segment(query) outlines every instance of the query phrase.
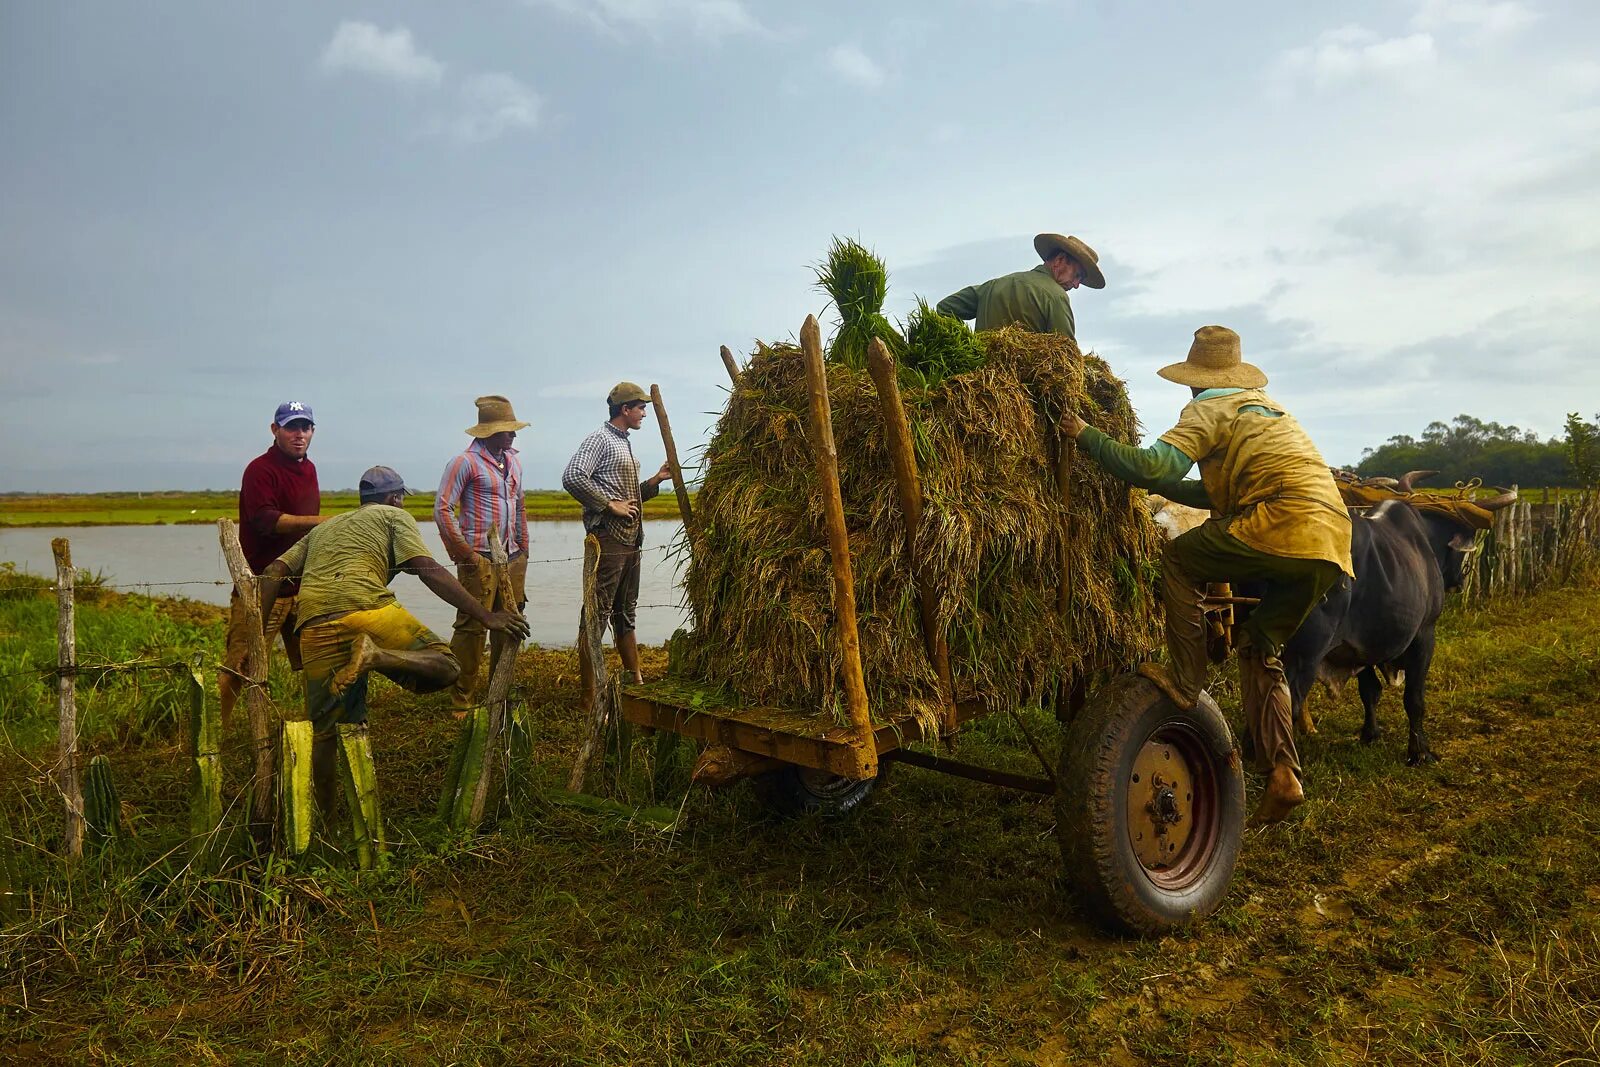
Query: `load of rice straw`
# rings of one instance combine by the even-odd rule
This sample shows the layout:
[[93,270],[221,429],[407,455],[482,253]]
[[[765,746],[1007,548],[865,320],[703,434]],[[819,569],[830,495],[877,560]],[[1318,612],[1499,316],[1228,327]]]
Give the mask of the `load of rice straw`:
[[[926,503],[915,549],[936,592],[938,622],[948,641],[958,699],[981,699],[994,708],[1047,701],[1065,672],[1125,667],[1159,643],[1157,609],[1152,590],[1159,544],[1154,526],[1128,487],[1079,454],[1071,476],[1070,628],[1056,611],[1064,510],[1055,479],[1057,417],[1070,408],[1121,442],[1135,442],[1138,426],[1122,383],[1097,356],[1082,356],[1072,339],[1011,328],[972,337],[982,357],[961,356],[957,372],[924,389],[913,379],[904,393]],[[673,674],[755,705],[813,709],[847,723],[833,619],[828,539],[812,451],[803,357],[793,344],[760,345],[752,355],[707,448],[695,519],[700,532],[684,580],[695,628],[673,642]],[[876,388],[866,371],[837,360],[827,366],[840,478],[853,561],[862,659],[874,718],[884,722],[908,714],[934,723],[941,703],[937,680],[924,652],[918,602]]]

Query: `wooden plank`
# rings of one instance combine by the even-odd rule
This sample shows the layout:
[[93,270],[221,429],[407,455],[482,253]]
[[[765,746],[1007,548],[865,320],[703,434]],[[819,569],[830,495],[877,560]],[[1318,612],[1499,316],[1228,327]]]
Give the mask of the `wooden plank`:
[[[635,689],[623,691],[620,702],[622,715],[629,723],[668,731],[710,744],[723,744],[740,751],[858,779],[857,733],[854,726],[840,726],[823,713],[764,708],[696,708]],[[910,715],[872,727],[872,744],[875,755],[889,752],[904,744],[925,738],[919,721]],[[979,701],[962,701],[955,706],[958,723],[966,723],[990,713]]]
[[846,704],[857,735],[853,747],[856,762],[848,776],[859,779],[876,777],[877,757],[860,653],[858,625],[853,585],[853,571],[838,474],[836,448],[831,418],[831,409],[818,323],[813,315],[808,315],[801,329],[801,342],[809,396],[811,444],[821,490],[833,576],[834,631],[840,654]]
[[82,856],[85,833],[84,805],[81,780],[76,760],[78,739],[75,698],[76,670],[75,637],[75,571],[72,564],[69,539],[58,538],[51,540],[56,572],[56,587],[58,603],[58,665],[57,669],[58,749],[55,771],[56,783],[65,803],[65,827],[64,845],[68,861],[76,861]]

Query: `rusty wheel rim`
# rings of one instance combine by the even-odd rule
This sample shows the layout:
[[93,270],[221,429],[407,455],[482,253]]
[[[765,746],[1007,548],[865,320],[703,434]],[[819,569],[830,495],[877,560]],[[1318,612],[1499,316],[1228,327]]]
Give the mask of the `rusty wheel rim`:
[[1168,892],[1185,889],[1203,876],[1220,835],[1217,774],[1211,757],[1194,727],[1177,720],[1162,724],[1148,737],[1135,756],[1126,779],[1126,811],[1129,845],[1146,878]]

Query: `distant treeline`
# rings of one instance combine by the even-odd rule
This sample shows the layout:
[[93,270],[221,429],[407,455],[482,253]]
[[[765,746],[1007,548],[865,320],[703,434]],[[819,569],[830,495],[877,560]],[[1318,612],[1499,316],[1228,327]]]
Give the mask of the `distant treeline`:
[[1434,470],[1441,472],[1426,484],[1444,486],[1476,477],[1488,484],[1500,486],[1590,488],[1600,485],[1600,414],[1588,422],[1574,413],[1568,416],[1564,437],[1541,440],[1535,433],[1461,414],[1448,424],[1436,421],[1428,425],[1419,437],[1396,435],[1379,447],[1366,449],[1355,471],[1364,476],[1396,476],[1410,470]]

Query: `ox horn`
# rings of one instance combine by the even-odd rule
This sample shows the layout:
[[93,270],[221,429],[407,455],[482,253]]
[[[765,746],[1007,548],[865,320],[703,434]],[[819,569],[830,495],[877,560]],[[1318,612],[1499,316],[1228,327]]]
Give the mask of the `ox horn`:
[[1491,512],[1497,511],[1517,502],[1519,495],[1517,486],[1513,487],[1491,498],[1471,501],[1478,507]]
[[1436,470],[1414,470],[1408,472],[1398,479],[1396,487],[1400,492],[1412,492],[1413,482],[1438,473]]

